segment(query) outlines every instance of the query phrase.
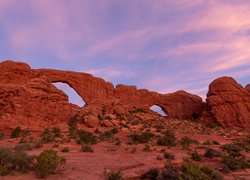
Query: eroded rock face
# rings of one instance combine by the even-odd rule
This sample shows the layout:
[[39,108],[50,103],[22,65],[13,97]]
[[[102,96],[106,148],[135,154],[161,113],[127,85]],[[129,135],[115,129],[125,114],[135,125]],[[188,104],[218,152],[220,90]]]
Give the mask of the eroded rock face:
[[[67,121],[79,111],[83,114],[89,112],[95,115],[102,113],[103,109],[106,109],[106,113],[113,114],[125,114],[135,107],[140,107],[149,108],[154,105],[159,105],[166,113],[170,118],[175,117],[181,119],[192,119],[194,115],[198,116],[201,114],[204,104],[199,96],[190,94],[184,91],[180,91],[173,93],[165,94],[161,94],[143,89],[138,89],[134,86],[117,85],[115,88],[112,83],[103,80],[86,73],[82,73],[49,69],[31,69],[28,64],[9,61],[5,61],[0,64],[1,73],[0,71],[0,121],[1,127],[9,127],[13,128],[20,125],[32,127],[36,130],[49,126],[55,125],[59,123]],[[78,107],[69,103],[68,98],[64,93],[50,83],[59,82],[66,83],[76,91],[87,105],[82,108]],[[89,126],[92,126],[90,122]]]
[[245,89],[249,92],[250,92],[250,84],[246,85]]
[[223,77],[215,80],[210,84],[208,93],[207,94],[207,106],[210,112],[215,119],[222,124],[228,127],[238,127],[248,129],[250,128],[250,94],[246,89],[236,82],[233,78],[229,77]]
[[15,63],[8,61],[0,64],[0,69],[2,70],[0,74],[0,129],[2,130],[15,128],[15,127],[19,126],[23,129],[29,127],[33,131],[42,131],[44,127],[50,127],[59,124],[63,122],[67,122],[77,110],[80,108],[67,102],[68,98],[65,94],[43,78],[37,78],[35,73],[34,75],[29,66],[23,63]]

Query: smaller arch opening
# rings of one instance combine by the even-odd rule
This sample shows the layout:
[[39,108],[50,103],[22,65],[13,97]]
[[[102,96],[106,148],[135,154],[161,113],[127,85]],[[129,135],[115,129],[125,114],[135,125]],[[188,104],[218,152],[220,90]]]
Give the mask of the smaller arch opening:
[[67,83],[57,82],[53,82],[52,84],[58,88],[58,89],[63,91],[68,97],[69,103],[78,105],[78,106],[82,107],[86,104],[83,100],[74,89],[70,87]]
[[166,111],[162,110],[164,109],[158,105],[154,105],[150,107],[151,110],[161,115],[161,116],[168,117],[168,113],[167,115]]

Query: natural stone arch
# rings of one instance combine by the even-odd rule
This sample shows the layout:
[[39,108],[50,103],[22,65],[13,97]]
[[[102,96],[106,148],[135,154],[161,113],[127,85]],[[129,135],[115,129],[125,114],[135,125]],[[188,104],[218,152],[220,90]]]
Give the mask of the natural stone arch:
[[63,83],[67,85],[75,91],[77,95],[81,98],[85,105],[87,105],[88,104],[85,99],[76,87],[75,89],[75,86],[74,86],[69,82],[65,80],[51,80],[50,82],[53,84],[59,83]]
[[161,115],[167,117],[169,117],[169,114],[167,110],[161,106],[157,104],[155,104],[151,106],[150,109],[155,112],[156,112]]
[[65,93],[68,97],[68,99],[69,103],[79,105],[77,106],[84,107],[86,105],[85,101],[83,99],[68,83],[60,82],[53,82],[52,84],[57,88]]
[[114,97],[114,87],[112,83],[104,81],[103,79],[95,77],[93,75],[85,73],[80,72],[64,71],[57,70],[39,69],[40,70],[35,70],[39,75],[41,77],[44,79],[48,80],[50,82],[59,82],[66,83],[76,91],[86,104],[102,104],[108,100]]

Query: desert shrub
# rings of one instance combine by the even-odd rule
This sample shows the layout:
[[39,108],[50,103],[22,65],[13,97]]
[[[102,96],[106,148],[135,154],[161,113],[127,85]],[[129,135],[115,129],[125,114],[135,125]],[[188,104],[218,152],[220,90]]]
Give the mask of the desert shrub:
[[54,138],[62,137],[61,129],[56,127],[53,127],[52,132],[54,134]]
[[196,180],[205,180],[203,179],[210,180],[222,180],[223,178],[220,173],[208,167],[204,166],[205,167],[200,167],[196,164],[191,162],[185,162],[181,167],[181,173],[182,171],[181,177],[182,179],[191,180],[195,179]]
[[175,159],[175,155],[167,152],[164,153],[164,158],[171,159]]
[[210,158],[210,159],[214,157],[218,157],[219,156],[219,152],[217,150],[210,148],[209,148],[205,150],[204,157]]
[[190,144],[193,143],[195,143],[198,142],[186,136],[184,137],[182,137],[180,141],[180,143],[183,149],[189,149]]
[[69,147],[65,147],[60,151],[63,152],[69,152]]
[[250,168],[250,161],[246,159],[246,157],[242,154],[241,153],[242,150],[246,150],[244,148],[244,146],[238,144],[240,143],[234,143],[232,144],[227,144],[222,146],[222,151],[223,149],[224,154],[222,158],[222,164],[223,162],[226,166],[228,168],[231,170],[243,169]]
[[96,128],[94,132],[94,133],[99,134],[101,134],[101,130],[100,132],[99,128]]
[[163,160],[163,157],[159,156],[157,156],[156,160]]
[[38,177],[43,178],[49,175],[49,174],[58,172],[62,170],[66,162],[66,158],[61,156],[58,156],[58,152],[53,150],[45,150],[35,159],[37,159],[36,168],[36,172]]
[[202,159],[200,154],[195,151],[196,152],[192,152],[191,154],[191,158],[196,161],[201,161],[201,159]]
[[161,174],[161,178],[165,180],[165,179],[168,180],[168,179],[171,180],[176,180],[180,179],[180,170],[176,167],[169,161],[169,162],[165,164],[165,166],[162,171]]
[[215,145],[220,145],[220,143],[218,141],[214,140],[211,142]]
[[99,138],[101,141],[105,141],[110,140],[114,138],[114,134],[112,130],[108,131],[106,131],[100,134]]
[[116,145],[120,146],[121,144],[121,140],[119,139],[115,139],[115,145]]
[[226,155],[222,157],[222,164],[223,162],[226,166],[227,167],[231,170],[236,170],[240,169],[243,170],[249,168],[250,168],[250,161],[245,159],[247,158],[246,157],[242,155],[243,156],[238,156],[236,157],[228,155]]
[[168,131],[166,132],[165,132],[164,136],[158,138],[157,143],[158,145],[163,146],[170,146],[172,147],[176,145],[176,139],[175,135],[172,131]]
[[105,119],[107,120],[111,120],[113,119],[109,116],[106,116]]
[[174,166],[169,160],[165,165],[161,172],[158,170],[154,168],[154,169],[149,171],[146,175],[145,178],[155,179],[159,179],[166,180],[164,179],[175,180],[222,180],[223,178],[223,176],[217,171],[205,166],[201,167],[194,163],[190,162],[185,162],[185,163],[180,166],[182,167]]
[[31,135],[30,130],[28,128],[24,129],[24,130],[20,132],[20,136],[23,138],[26,138]]
[[82,145],[81,148],[82,151],[85,152],[94,152],[91,146],[89,145]]
[[103,116],[99,114],[98,115],[98,120],[100,121],[104,120]]
[[241,156],[241,152],[242,148],[240,146],[233,144],[226,144],[222,146],[222,150],[228,154],[230,155],[228,156],[236,157]]
[[156,168],[150,168],[149,172],[145,175],[144,176],[145,178],[149,178],[151,180],[157,180],[158,179],[160,174],[160,170]]
[[4,133],[2,132],[0,132],[0,139],[1,141],[4,137]]
[[23,152],[14,151],[10,149],[0,148],[0,175],[2,176],[10,174],[17,171],[18,172],[22,172],[22,173],[26,172],[30,170],[32,165],[33,165],[33,161],[34,157],[32,156],[30,156]]
[[113,134],[117,134],[119,131],[119,129],[118,128],[115,128],[111,129],[111,131]]
[[131,134],[132,141],[136,143],[146,143],[150,141],[153,136],[153,134],[151,132],[147,131],[145,132],[144,132],[141,134],[139,134],[135,133]]
[[77,136],[77,130],[78,132],[77,127],[77,116],[76,115],[74,116],[69,120],[67,124],[68,124],[69,128],[69,133],[68,131],[69,134],[67,135],[71,138],[75,138],[76,140]]
[[161,130],[165,128],[166,127],[162,124],[157,124],[159,125],[155,125],[154,128],[159,129]]
[[80,144],[96,144],[97,142],[96,136],[94,135],[93,134],[93,133],[83,130],[79,130],[81,131],[78,131],[77,143]]
[[143,150],[143,151],[148,152],[152,152],[152,150],[150,146],[146,144],[145,143]]
[[13,138],[16,138],[21,136],[21,128],[19,126],[17,127],[11,132],[11,136],[9,137]]
[[32,150],[32,146],[30,144],[26,143],[21,143],[23,144],[19,144],[14,147],[15,150],[18,151],[31,151]]
[[123,178],[123,176],[120,170],[116,171],[112,170],[110,171],[104,171],[104,174],[107,180],[122,180]]
[[206,127],[213,129],[218,127],[219,126],[218,123],[214,122],[207,122],[206,125]]
[[51,142],[54,141],[54,137],[50,129],[49,128],[45,128],[43,132],[40,136],[42,142],[45,143]]

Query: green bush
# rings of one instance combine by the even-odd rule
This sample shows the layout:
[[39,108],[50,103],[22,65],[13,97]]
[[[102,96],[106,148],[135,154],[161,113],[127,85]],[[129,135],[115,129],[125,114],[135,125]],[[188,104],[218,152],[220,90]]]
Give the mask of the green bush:
[[104,120],[103,116],[99,114],[98,115],[98,120],[100,121]]
[[115,145],[120,146],[121,144],[121,140],[119,139],[115,139]]
[[191,180],[195,179],[196,180],[222,180],[223,178],[220,173],[212,169],[205,166],[204,167],[200,167],[197,165],[191,162],[186,162],[181,166],[181,170],[182,174],[181,175],[182,179]]
[[54,127],[53,126],[52,133],[54,134],[54,138],[58,138],[59,136],[59,138],[63,136],[62,135],[60,128]]
[[101,141],[105,141],[110,140],[114,138],[114,132],[113,134],[112,130],[108,131],[106,131],[100,134],[99,138]]
[[78,132],[77,125],[77,116],[76,115],[74,116],[69,120],[67,124],[68,124],[69,128],[69,135],[67,135],[71,138],[72,138],[76,139],[77,137],[77,130]]
[[228,156],[236,157],[241,156],[241,152],[242,148],[240,146],[233,144],[226,144],[222,146],[222,150],[227,153],[230,155]]
[[111,120],[113,119],[109,116],[106,116],[105,119],[107,120]]
[[19,126],[17,127],[11,132],[11,136],[9,137],[13,138],[16,138],[21,136],[21,128]]
[[40,136],[41,140],[43,143],[47,143],[51,142],[55,140],[53,134],[49,128],[45,128],[44,131]]
[[162,171],[161,174],[161,175],[162,178],[160,179],[169,180],[167,179],[172,180],[177,180],[181,178],[180,170],[176,167],[169,161],[169,162],[165,164],[165,166]]
[[2,132],[0,132],[0,139],[1,141],[4,137],[4,133]]
[[218,141],[214,140],[211,142],[215,145],[220,145],[220,143]]
[[206,125],[206,127],[213,129],[218,127],[219,126],[218,123],[214,122],[207,122]]
[[155,169],[151,170],[146,174],[145,178],[155,179],[170,180],[222,180],[223,178],[223,176],[217,171],[205,166],[201,167],[194,163],[190,162],[186,162],[179,167],[175,166],[169,161],[165,165],[165,166],[160,173],[159,170]]
[[196,161],[201,161],[201,158],[202,160],[200,153],[199,155],[196,151],[191,153],[191,158]]
[[30,156],[23,152],[19,152],[8,149],[2,148],[0,148],[0,175],[3,176],[10,174],[17,171],[18,172],[22,172],[22,173],[26,172],[30,170],[33,164],[33,161],[34,157],[32,156]]
[[217,150],[210,148],[209,148],[205,150],[204,157],[210,158],[210,159],[214,157],[218,157],[219,156],[219,152]]
[[93,135],[93,133],[83,130],[79,130],[81,131],[78,131],[77,143],[80,144],[96,144],[97,142],[96,136]]
[[236,157],[228,155],[226,155],[222,157],[222,163],[223,163],[231,170],[236,170],[240,169],[243,170],[249,168],[250,168],[250,161],[245,159],[247,158],[246,157],[242,155],[243,156],[238,156]]
[[85,152],[94,152],[91,146],[89,145],[82,145],[81,148],[82,151]]
[[164,158],[171,159],[175,159],[175,155],[167,152],[164,153]]
[[160,170],[156,168],[150,168],[149,172],[142,178],[146,177],[144,178],[149,178],[151,180],[158,180],[160,174]]
[[111,170],[113,171],[107,171],[109,172],[105,171],[104,174],[107,180],[122,180],[123,179],[123,175],[122,175],[121,171],[115,171]]
[[176,139],[175,134],[171,131],[167,131],[164,135],[164,136],[158,138],[157,143],[158,145],[163,146],[168,146],[172,147],[176,145]]
[[189,149],[190,144],[193,143],[195,143],[198,142],[186,136],[184,137],[182,137],[180,141],[180,145],[181,144],[183,149]]
[[145,132],[144,132],[141,134],[139,134],[135,133],[131,134],[132,141],[136,143],[146,143],[150,141],[153,136],[153,134],[151,132],[147,131]]
[[48,176],[49,174],[58,172],[62,170],[66,162],[66,158],[61,156],[58,156],[58,152],[53,150],[45,150],[35,159],[37,159],[36,168],[36,172],[38,177],[43,178]]

